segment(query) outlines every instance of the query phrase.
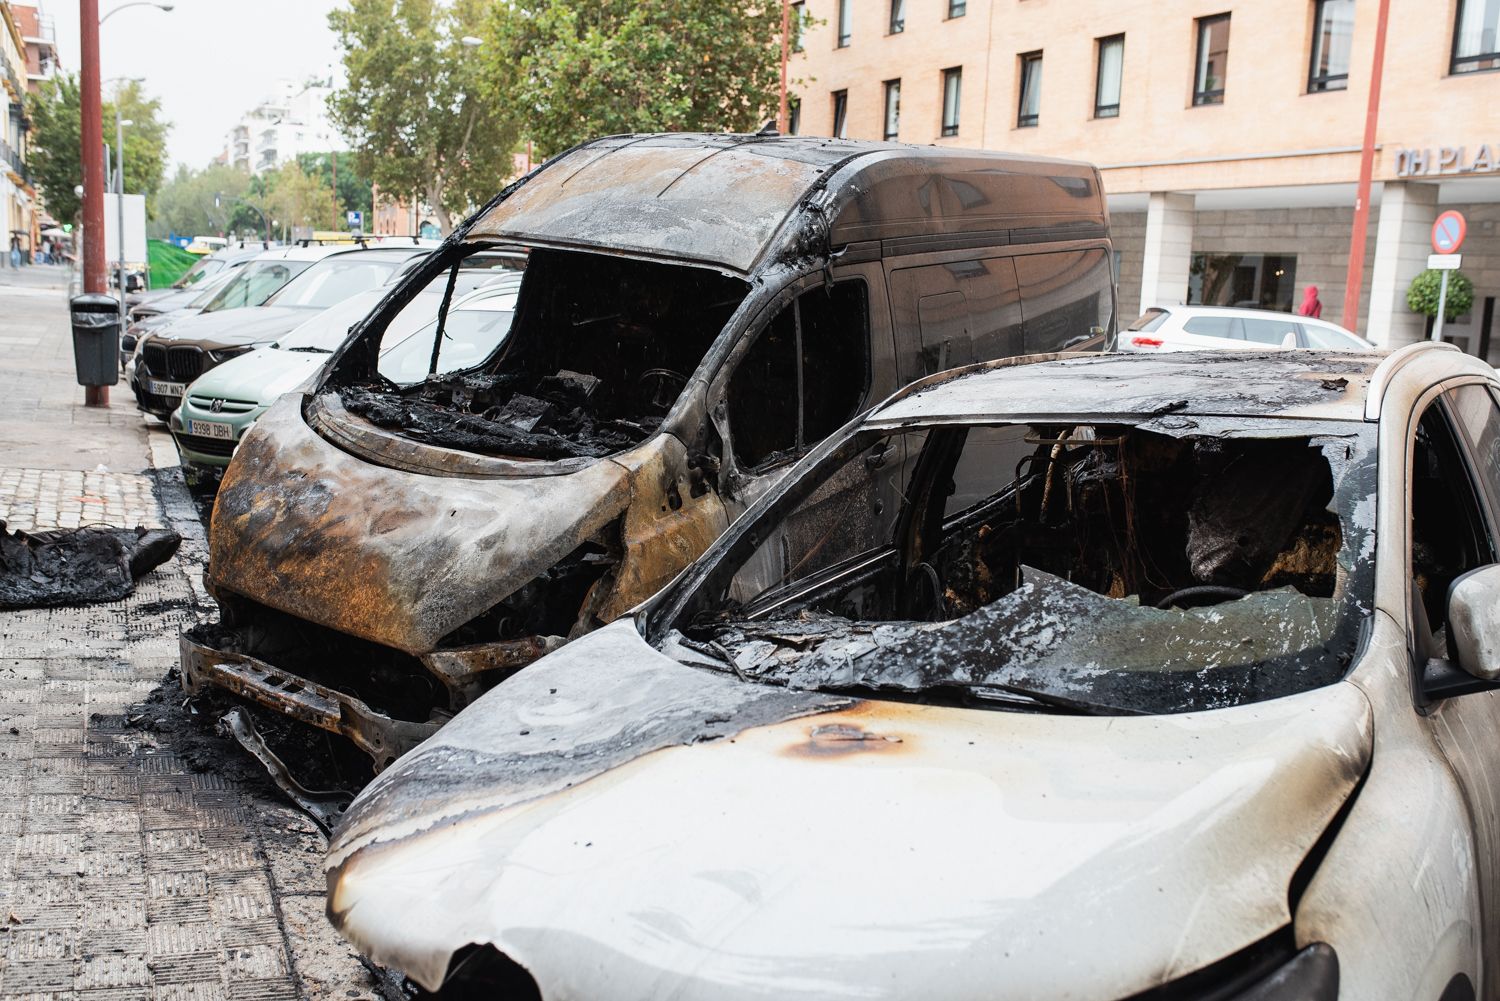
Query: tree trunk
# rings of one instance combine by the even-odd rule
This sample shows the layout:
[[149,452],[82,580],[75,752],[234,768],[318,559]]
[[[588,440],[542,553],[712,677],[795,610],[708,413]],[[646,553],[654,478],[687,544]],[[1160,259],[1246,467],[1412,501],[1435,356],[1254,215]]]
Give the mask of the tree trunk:
[[436,175],[426,188],[425,197],[427,204],[433,211],[442,234],[445,238],[452,231],[453,225],[451,215],[444,205],[443,200],[444,191],[441,177]]

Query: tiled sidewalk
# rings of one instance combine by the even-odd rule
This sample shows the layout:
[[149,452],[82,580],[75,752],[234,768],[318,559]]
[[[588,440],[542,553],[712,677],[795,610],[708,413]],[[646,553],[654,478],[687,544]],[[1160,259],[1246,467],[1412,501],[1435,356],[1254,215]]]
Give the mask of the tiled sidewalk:
[[0,468],[0,486],[0,517],[17,530],[90,524],[168,526],[185,536],[180,554],[139,583],[133,596],[111,605],[0,612],[0,1001],[279,1001],[283,999],[375,999],[375,983],[324,919],[323,838],[301,813],[261,790],[226,777],[198,750],[130,725],[127,714],[152,693],[177,660],[177,634],[209,608],[200,582],[206,547],[195,508],[171,462],[173,453],[164,431],[151,432],[120,396],[110,409],[83,409],[68,355],[56,343],[67,317],[62,301],[8,288],[0,275],[0,313],[9,323],[0,342]]
[[142,474],[102,471],[88,472],[61,470],[0,468],[0,519],[12,530],[38,531],[51,528],[73,528],[90,525],[162,527],[150,477]]

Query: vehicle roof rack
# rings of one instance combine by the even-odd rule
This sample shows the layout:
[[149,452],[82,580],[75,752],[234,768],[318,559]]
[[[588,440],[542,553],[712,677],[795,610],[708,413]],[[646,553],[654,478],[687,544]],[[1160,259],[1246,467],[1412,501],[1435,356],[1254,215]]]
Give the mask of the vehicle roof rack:
[[1433,351],[1459,351],[1458,347],[1451,343],[1426,340],[1407,345],[1389,354],[1376,368],[1370,376],[1366,395],[1364,419],[1371,422],[1378,420],[1383,397],[1396,375],[1413,361]]

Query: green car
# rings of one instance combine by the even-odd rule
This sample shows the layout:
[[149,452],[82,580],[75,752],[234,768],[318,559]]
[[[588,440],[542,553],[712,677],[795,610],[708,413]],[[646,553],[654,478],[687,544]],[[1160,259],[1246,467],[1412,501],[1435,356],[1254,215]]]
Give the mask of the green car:
[[[212,474],[228,465],[238,443],[257,418],[281,396],[293,390],[315,374],[347,336],[349,328],[367,315],[390,289],[383,287],[362,292],[324,311],[272,344],[232,359],[208,371],[188,387],[180,407],[169,416],[169,426],[185,469]],[[454,292],[480,284],[450,307],[440,358],[440,372],[449,373],[476,366],[496,350],[509,328],[522,278],[517,261],[503,259],[497,266],[466,269]],[[425,380],[430,363],[438,308],[447,280],[445,275],[415,297],[386,330],[381,349],[380,372],[394,382],[408,384]]]

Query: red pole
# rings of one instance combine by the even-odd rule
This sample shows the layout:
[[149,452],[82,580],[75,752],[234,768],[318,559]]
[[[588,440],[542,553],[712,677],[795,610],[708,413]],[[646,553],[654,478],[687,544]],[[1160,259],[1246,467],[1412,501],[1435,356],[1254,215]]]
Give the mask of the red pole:
[[[104,220],[104,180],[100,72],[99,19],[98,0],[79,0],[81,45],[81,156],[83,167],[83,291],[101,293],[107,292]],[[85,404],[91,406],[108,406],[108,387],[86,386]]]
[[782,0],[781,52],[780,71],[779,106],[777,124],[778,131],[784,134],[789,125],[788,88],[788,65],[790,46],[789,32],[790,24],[790,0]]
[[1352,230],[1341,325],[1352,331],[1358,331],[1358,312],[1362,286],[1377,126],[1381,91],[1389,6],[1389,0],[1379,0],[1375,43],[1355,209]]

